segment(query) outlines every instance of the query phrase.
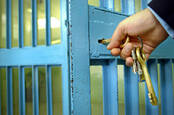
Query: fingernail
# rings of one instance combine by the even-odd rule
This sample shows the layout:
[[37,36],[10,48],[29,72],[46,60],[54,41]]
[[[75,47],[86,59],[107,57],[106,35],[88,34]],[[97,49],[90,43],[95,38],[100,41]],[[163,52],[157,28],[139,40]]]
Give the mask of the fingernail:
[[107,49],[110,49],[110,44],[108,44]]

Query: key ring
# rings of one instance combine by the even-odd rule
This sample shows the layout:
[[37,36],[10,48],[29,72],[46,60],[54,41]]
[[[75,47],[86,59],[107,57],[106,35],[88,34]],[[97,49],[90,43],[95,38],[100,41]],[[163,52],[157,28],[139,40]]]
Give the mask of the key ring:
[[130,40],[129,36],[127,36],[127,39],[126,37],[125,42],[123,42],[120,46],[120,48],[126,47],[125,46]]
[[137,38],[140,42],[141,44],[140,50],[142,51],[143,47],[143,41],[142,40],[138,35]]

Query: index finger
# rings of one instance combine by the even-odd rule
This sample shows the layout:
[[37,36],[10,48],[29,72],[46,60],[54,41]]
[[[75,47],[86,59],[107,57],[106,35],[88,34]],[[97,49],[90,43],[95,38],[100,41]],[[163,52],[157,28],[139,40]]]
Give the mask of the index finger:
[[113,35],[112,36],[111,42],[110,43],[107,47],[107,49],[111,50],[112,48],[116,48],[120,47],[121,44],[123,39],[125,39],[127,35],[124,28],[122,27],[124,26],[118,26],[115,31]]

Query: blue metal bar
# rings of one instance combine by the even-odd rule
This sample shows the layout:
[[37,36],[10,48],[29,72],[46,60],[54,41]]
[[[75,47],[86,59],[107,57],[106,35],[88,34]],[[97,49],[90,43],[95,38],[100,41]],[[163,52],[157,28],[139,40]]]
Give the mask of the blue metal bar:
[[139,80],[138,76],[133,73],[131,68],[126,66],[125,64],[124,66],[124,80],[125,96],[125,114],[128,115],[139,115],[139,89],[138,80]]
[[108,0],[108,6],[107,4],[108,8],[108,9],[113,10],[114,10],[114,0]]
[[[69,48],[69,44],[68,46],[69,40],[68,35],[70,35],[69,31],[70,27],[69,18],[69,8],[66,6],[69,6],[69,4],[68,0],[60,0],[60,15],[61,29],[60,27],[61,31],[61,45],[63,46],[62,50],[65,53],[61,52],[64,54],[64,57],[62,62],[64,62],[61,64],[62,68],[62,89],[63,93],[62,91],[63,109],[63,115],[70,115],[71,111],[70,92],[70,65],[69,54],[65,52],[70,51]],[[60,57],[59,61],[61,59]]]
[[38,67],[34,66],[32,68],[32,87],[33,101],[33,115],[39,115],[39,87],[38,82],[39,84],[38,79]]
[[173,89],[172,72],[172,60],[168,59],[164,60],[159,60],[160,64],[160,86],[161,92],[160,90],[161,96],[161,107],[162,115],[173,115],[174,113],[174,108],[173,110],[174,106]]
[[[2,84],[1,86],[2,81],[2,77],[4,77],[0,75],[0,115],[1,115],[2,111],[1,107],[2,103],[2,96],[1,98],[2,92],[1,94],[2,90],[2,86],[1,88]],[[0,71],[1,73],[1,69],[0,67]]]
[[147,8],[147,1],[149,0],[141,0],[141,9],[143,9]]
[[50,26],[51,28],[50,22],[50,0],[45,0],[45,4],[46,6],[45,10],[46,14],[46,44],[47,46],[51,45],[51,33],[50,35],[51,31],[51,30]]
[[12,34],[11,29],[11,0],[6,0],[6,47],[7,49],[11,48],[12,44],[11,37],[11,32]]
[[69,68],[68,64],[67,60],[66,62],[67,58],[63,58],[66,59],[64,63],[62,65],[62,92],[63,90],[62,94],[63,106],[63,115],[70,115],[70,96],[69,98],[70,94],[69,91],[70,93],[70,83],[69,74],[71,74],[66,71],[70,71],[69,70],[68,66]]
[[103,8],[107,8],[106,5],[107,7],[106,2],[108,0],[100,0],[100,7]]
[[112,10],[114,10],[114,0],[100,0],[100,7],[105,8]]
[[19,14],[18,12],[19,16],[19,21],[18,19],[19,27],[19,48],[22,48],[24,44],[24,39],[23,41],[24,36],[23,27],[24,23],[23,22],[23,0],[19,0],[19,9],[18,10]]
[[47,115],[52,115],[53,114],[52,109],[52,81],[51,68],[50,66],[46,66],[46,83],[47,91],[46,89],[47,93],[46,92],[47,96]]
[[70,45],[69,43],[70,51],[69,59],[70,61],[70,68],[71,92],[71,106],[72,104],[71,110],[71,114],[78,115],[90,115],[91,111],[91,107],[90,88],[90,75],[89,68],[90,64],[89,57],[89,42],[88,35],[89,37],[88,29],[89,31],[88,24],[88,0],[72,0],[70,5],[69,7],[71,8],[70,13],[70,25],[74,25],[70,27],[70,33],[74,33],[69,35]]
[[20,107],[19,108],[20,112],[19,110],[20,114],[21,115],[25,115],[25,79],[24,68],[23,67],[19,67],[19,105]]
[[32,0],[32,46],[35,47],[37,46],[37,1],[36,0]]
[[103,100],[104,115],[118,115],[118,81],[117,77],[118,79],[117,68],[117,60],[109,60],[109,64],[107,65],[103,65],[103,94],[104,102]]
[[[158,99],[159,102],[158,89],[158,73],[157,64],[157,60],[155,59],[150,59],[147,63],[149,73],[151,77],[151,79],[154,89],[156,95]],[[154,106],[150,103],[148,95],[148,91],[147,86],[145,87],[146,93],[145,101],[146,105],[146,115],[153,115],[151,114],[155,115],[158,115],[159,113],[159,106]]]
[[121,1],[122,13],[124,13],[130,15],[134,13],[135,13],[135,0],[121,0],[122,2]]
[[11,67],[7,67],[6,69],[6,73],[7,85],[7,115],[13,115],[13,98],[12,85],[13,87],[12,78],[12,68]]

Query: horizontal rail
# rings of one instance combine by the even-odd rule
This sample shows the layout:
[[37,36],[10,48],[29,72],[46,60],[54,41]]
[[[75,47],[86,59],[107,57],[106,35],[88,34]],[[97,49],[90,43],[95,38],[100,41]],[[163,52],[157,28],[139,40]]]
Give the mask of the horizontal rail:
[[21,66],[30,65],[49,65],[47,64],[59,65],[57,64],[61,65],[65,60],[66,51],[62,50],[63,49],[62,45],[56,45],[52,46],[48,46],[50,47],[42,46],[33,48],[31,47],[20,48],[6,49],[0,49],[0,66],[18,66],[23,65]]

